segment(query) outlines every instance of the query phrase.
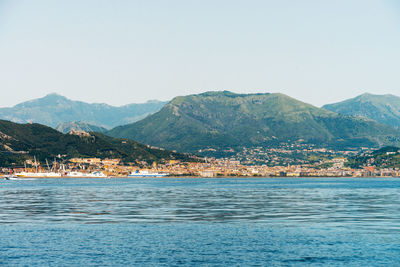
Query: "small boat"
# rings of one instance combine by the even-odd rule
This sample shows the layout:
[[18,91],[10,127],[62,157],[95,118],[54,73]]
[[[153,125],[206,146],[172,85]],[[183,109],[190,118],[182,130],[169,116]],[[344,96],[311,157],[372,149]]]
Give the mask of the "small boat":
[[2,178],[5,180],[13,180],[20,179],[14,175],[7,175]]
[[84,177],[91,178],[107,178],[107,177],[104,173],[99,171],[94,171],[96,172],[86,173],[85,172]]
[[164,177],[169,175],[169,173],[163,173],[153,172],[138,170],[134,171],[136,172],[132,172],[127,176],[130,177],[139,177]]
[[75,177],[76,178],[80,178],[84,177],[85,174],[81,172],[76,171],[72,171],[65,174],[67,175],[64,176],[68,177],[73,178]]
[[96,178],[107,178],[107,177],[104,173],[99,171],[94,171],[96,172],[89,173],[87,176],[87,177]]
[[30,180],[34,180],[36,179],[25,178],[21,178],[14,175],[7,175],[2,178],[5,180],[14,180],[23,181]]

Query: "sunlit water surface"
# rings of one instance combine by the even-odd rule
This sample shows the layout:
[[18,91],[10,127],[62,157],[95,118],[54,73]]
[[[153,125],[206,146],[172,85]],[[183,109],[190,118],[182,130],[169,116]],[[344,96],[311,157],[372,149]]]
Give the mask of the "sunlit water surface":
[[116,179],[45,179],[14,181],[0,180],[0,266],[79,266],[86,265],[109,266],[228,266],[294,266],[304,265],[327,266],[371,266],[381,265],[400,266],[400,179],[372,178],[364,179],[343,178],[223,179],[191,179],[183,178],[141,179],[120,178]]

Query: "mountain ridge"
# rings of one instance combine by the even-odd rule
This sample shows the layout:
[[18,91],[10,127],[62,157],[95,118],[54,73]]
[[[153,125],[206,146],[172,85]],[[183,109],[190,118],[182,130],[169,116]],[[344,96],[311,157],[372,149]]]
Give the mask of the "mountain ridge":
[[367,93],[340,102],[324,105],[323,108],[331,111],[346,115],[359,116],[365,117],[376,121],[383,124],[400,129],[400,97],[392,94],[378,95]]
[[31,100],[20,103],[12,107],[0,108],[0,119],[7,120],[19,123],[24,123],[33,122],[43,124],[54,128],[63,123],[74,121],[81,121],[86,123],[103,127],[109,129],[119,125],[131,123],[139,120],[151,114],[160,110],[166,103],[166,102],[152,100],[141,104],[129,104],[118,107],[113,106],[103,103],[88,103],[81,101],[71,100],[64,96],[55,93],[51,93],[41,98]]
[[149,116],[142,120],[135,123],[117,127],[107,132],[111,136],[128,138],[149,144],[192,153],[209,148],[222,148],[243,146],[274,145],[281,142],[292,142],[303,139],[308,142],[315,144],[341,146],[377,146],[385,144],[398,143],[400,132],[365,118],[359,118],[342,115],[300,101],[280,93],[250,94],[237,94],[227,91],[212,91],[196,95],[180,96],[173,99],[158,112]]
[[35,123],[31,124],[19,124],[4,120],[0,120],[0,166],[22,163],[25,158],[35,156],[39,159],[43,160],[47,158],[51,159],[63,154],[65,158],[80,157],[117,158],[119,158],[126,162],[146,161],[150,162],[173,159],[181,159],[188,160],[189,156],[161,149],[151,148],[150,147],[131,140],[114,138],[98,133],[92,133],[81,135],[64,134],[50,127]]

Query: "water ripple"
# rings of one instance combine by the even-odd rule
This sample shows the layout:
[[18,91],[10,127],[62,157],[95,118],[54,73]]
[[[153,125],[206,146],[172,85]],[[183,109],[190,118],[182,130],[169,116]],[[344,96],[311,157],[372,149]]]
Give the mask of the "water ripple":
[[344,227],[365,226],[379,228],[379,226],[388,225],[393,229],[400,229],[400,218],[399,179],[323,179],[112,179],[48,179],[29,181],[1,181],[0,223],[40,223],[47,222],[92,223],[161,223],[190,221],[201,222],[258,222],[281,225],[293,226],[301,224],[323,224],[327,227],[340,225]]

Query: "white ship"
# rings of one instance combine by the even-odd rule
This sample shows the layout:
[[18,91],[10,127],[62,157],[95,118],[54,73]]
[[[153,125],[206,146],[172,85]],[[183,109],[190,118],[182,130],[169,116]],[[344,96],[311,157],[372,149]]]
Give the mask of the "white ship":
[[59,173],[53,172],[28,172],[22,171],[24,172],[15,173],[15,176],[20,177],[38,178],[60,178],[63,176]]
[[36,170],[35,172],[30,172],[26,171],[26,164],[25,167],[25,171],[20,172],[13,174],[17,177],[24,178],[26,177],[31,178],[61,178],[62,176],[63,175],[59,172],[56,172],[56,167],[55,169],[56,163],[54,160],[53,167],[50,169],[47,159],[46,162],[48,170],[49,171],[38,171],[38,165],[39,165],[36,160],[36,157],[34,157],[35,166]]
[[75,171],[71,171],[73,172],[68,172],[66,175],[66,177],[73,178],[107,178],[107,177],[103,172],[97,171],[90,173],[86,173]]
[[169,175],[169,173],[164,173],[152,172],[146,171],[138,170],[134,172],[132,172],[127,176],[130,177],[160,177],[164,177]]

